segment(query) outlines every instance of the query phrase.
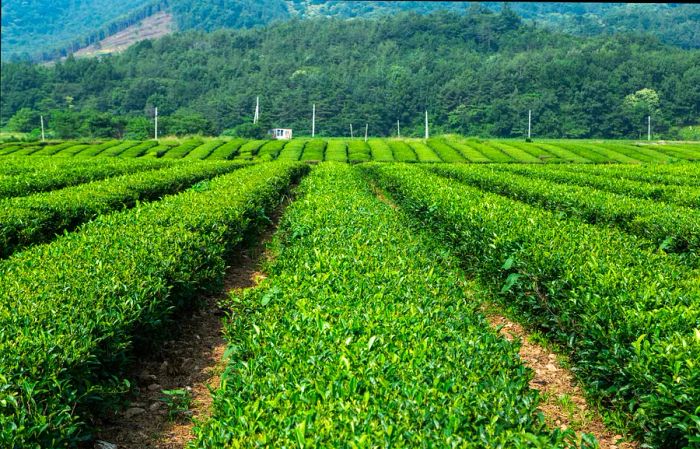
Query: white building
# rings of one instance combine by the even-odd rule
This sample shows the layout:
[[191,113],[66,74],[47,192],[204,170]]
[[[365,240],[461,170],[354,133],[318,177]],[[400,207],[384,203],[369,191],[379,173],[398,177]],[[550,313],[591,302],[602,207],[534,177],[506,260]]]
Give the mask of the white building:
[[292,139],[292,129],[278,128],[274,128],[276,129],[272,129],[267,133],[272,135],[274,139],[283,140],[288,140]]

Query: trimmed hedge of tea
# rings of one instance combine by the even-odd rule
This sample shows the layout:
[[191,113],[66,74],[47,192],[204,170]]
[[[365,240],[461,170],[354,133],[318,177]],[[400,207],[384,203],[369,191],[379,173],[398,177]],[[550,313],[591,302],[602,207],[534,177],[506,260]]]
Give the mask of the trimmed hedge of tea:
[[230,299],[231,316],[225,325],[228,364],[215,397],[213,416],[196,430],[196,438],[189,448],[258,447],[338,447],[359,448],[398,447],[449,448],[568,448],[572,433],[548,432],[537,410],[537,394],[527,386],[531,375],[519,361],[517,345],[499,337],[478,311],[479,304],[468,296],[457,261],[429,236],[406,225],[406,217],[377,199],[354,167],[329,163],[318,166],[300,185],[300,197],[287,208],[275,241],[273,257],[266,270],[268,277],[257,287]]
[[300,160],[305,161],[323,161],[326,147],[326,141],[318,139],[313,139],[308,141],[304,147]]
[[526,166],[520,165],[501,165],[494,168],[511,173],[515,173],[530,177],[534,177],[559,183],[591,187],[597,189],[629,196],[666,202],[683,206],[696,208],[700,208],[700,190],[694,186],[681,186],[654,184],[607,176],[604,172],[583,172],[579,173],[570,171],[552,170],[550,166],[542,167],[531,165]]
[[155,200],[164,195],[178,192],[197,182],[240,168],[240,164],[225,162],[206,162],[197,164],[178,164],[172,167],[135,173],[38,194],[0,200],[0,257],[4,258],[26,246],[51,240],[58,233],[73,229],[79,225],[109,211],[132,207],[138,202]]
[[186,192],[124,212],[105,215],[49,244],[35,246],[0,263],[0,441],[0,447],[16,449],[32,449],[72,446],[88,435],[84,423],[91,408],[103,406],[125,387],[122,378],[134,340],[148,340],[175,308],[194,302],[200,293],[218,291],[222,287],[226,255],[240,243],[252,227],[267,220],[266,214],[279,203],[281,195],[295,179],[303,175],[307,169],[304,165],[272,163],[255,166],[202,183]]
[[468,268],[502,297],[504,302],[518,307],[522,314],[560,344],[569,348],[577,377],[606,404],[618,413],[625,424],[651,447],[682,448],[700,444],[700,322],[700,292],[697,275],[666,256],[641,249],[635,237],[614,229],[560,219],[556,214],[446,179],[414,166],[369,164],[362,166],[407,210],[449,242]]
[[74,161],[69,164],[57,164],[51,158],[36,158],[34,164],[37,169],[30,172],[21,173],[13,176],[9,176],[0,180],[0,198],[25,196],[40,192],[53,190],[119,175],[163,167],[167,165],[160,161],[143,161],[132,159],[127,159]]
[[488,167],[440,166],[432,166],[428,168],[434,172],[486,190],[574,217],[580,218],[592,224],[605,224],[614,226],[643,238],[651,239],[657,248],[661,248],[666,251],[684,253],[689,262],[700,264],[700,211],[693,209],[652,200],[641,199],[574,185],[558,184],[543,180],[530,178],[512,173],[504,173]]

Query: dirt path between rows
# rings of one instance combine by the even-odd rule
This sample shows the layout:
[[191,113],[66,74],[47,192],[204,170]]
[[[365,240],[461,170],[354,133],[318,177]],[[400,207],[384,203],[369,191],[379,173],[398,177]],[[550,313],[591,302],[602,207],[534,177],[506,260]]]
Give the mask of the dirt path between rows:
[[573,376],[569,369],[562,367],[556,354],[537,344],[532,342],[529,335],[522,326],[491,310],[484,310],[488,320],[494,328],[500,328],[499,333],[505,338],[511,341],[517,339],[521,342],[519,353],[524,365],[533,370],[534,376],[530,383],[530,387],[539,391],[542,401],[539,408],[543,413],[549,428],[573,429],[579,436],[583,433],[593,434],[599,442],[601,449],[634,449],[639,446],[634,442],[624,442],[622,435],[614,433],[607,429],[598,413],[592,408],[588,406],[583,392],[577,385]]
[[[273,215],[271,224],[258,236],[254,245],[241,250],[226,273],[223,292],[216,296],[206,298],[201,308],[190,315],[178,318],[177,329],[173,330],[174,339],[164,342],[159,351],[148,358],[140,360],[131,378],[136,380],[135,393],[128,408],[105,418],[93,444],[94,449],[183,449],[193,437],[194,420],[203,420],[211,413],[212,399],[211,390],[218,388],[224,365],[223,358],[226,346],[222,333],[222,322],[225,312],[218,305],[219,301],[227,297],[230,292],[254,287],[265,276],[258,271],[267,256],[265,248],[275,231],[282,213],[291,200],[287,200]],[[190,399],[183,401],[188,405],[179,407],[170,405],[178,401],[178,394],[167,396],[162,390],[179,392]]]
[[[492,327],[499,329],[500,335],[509,340],[519,339],[521,343],[519,354],[524,365],[533,370],[534,376],[530,383],[530,388],[540,391],[542,400],[539,408],[545,417],[546,422],[549,428],[571,429],[576,432],[580,439],[582,433],[593,434],[598,441],[601,449],[637,449],[638,443],[623,441],[623,436],[610,431],[604,424],[599,414],[587,404],[584,394],[578,386],[570,370],[562,366],[556,354],[531,341],[530,337],[522,326],[496,313],[494,304],[484,304],[483,312]],[[395,210],[399,208],[374,182],[370,182],[370,187],[379,200]]]

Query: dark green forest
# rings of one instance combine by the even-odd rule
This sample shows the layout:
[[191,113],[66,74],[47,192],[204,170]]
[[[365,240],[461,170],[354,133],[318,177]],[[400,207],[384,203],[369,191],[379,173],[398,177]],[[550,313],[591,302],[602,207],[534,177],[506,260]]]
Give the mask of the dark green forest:
[[38,114],[43,114],[56,137],[145,137],[150,133],[153,108],[158,107],[164,134],[235,133],[252,121],[256,95],[260,95],[262,126],[292,127],[298,136],[310,133],[312,103],[317,105],[317,133],[324,136],[348,136],[351,123],[358,129],[368,123],[371,135],[391,136],[399,119],[404,135],[421,135],[424,110],[428,110],[433,131],[497,137],[522,137],[526,129],[528,108],[532,110],[535,137],[571,137],[637,138],[646,128],[646,115],[651,115],[657,137],[674,137],[675,128],[698,123],[700,112],[700,52],[663,44],[657,37],[622,34],[591,37],[572,36],[527,23],[508,7],[501,14],[473,8],[468,14],[441,12],[425,15],[406,13],[372,19],[298,19],[249,30],[190,31],[136,44],[123,54],[97,59],[68,59],[51,66],[3,62],[0,125],[27,132],[38,127]]

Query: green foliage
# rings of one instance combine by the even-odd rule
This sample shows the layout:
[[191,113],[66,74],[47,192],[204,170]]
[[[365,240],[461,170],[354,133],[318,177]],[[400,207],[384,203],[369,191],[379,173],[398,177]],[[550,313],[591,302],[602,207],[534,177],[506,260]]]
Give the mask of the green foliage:
[[343,141],[337,140],[330,140],[327,145],[326,152],[324,160],[338,162],[347,162],[348,160],[347,143]]
[[199,160],[208,158],[214,150],[224,144],[225,142],[221,140],[212,140],[201,145],[193,150],[184,157],[187,159],[199,159]]
[[371,155],[369,146],[363,141],[357,140],[352,140],[348,142],[348,158],[349,162],[365,162],[371,160]]
[[[580,219],[592,224],[605,224],[619,228],[645,239],[650,239],[653,243],[650,249],[661,248],[665,251],[684,253],[689,263],[697,265],[700,261],[700,211],[688,208],[651,200],[639,199],[586,187],[562,184],[538,179],[534,177],[502,172],[489,167],[473,167],[437,166],[430,169],[435,172],[488,191]],[[603,175],[615,173],[597,167],[589,172]],[[586,167],[572,166],[563,166],[562,170],[577,172]],[[700,171],[693,166],[684,173],[700,176]],[[641,169],[635,167],[634,171],[626,170],[628,177]],[[668,178],[654,177],[654,183]],[[694,187],[700,188],[700,183]]]
[[76,3],[62,0],[52,2],[50,7],[36,0],[28,1],[7,0],[3,3],[2,16],[3,42],[2,59],[15,58],[56,58],[98,41],[165,9],[172,12],[179,30],[195,29],[209,31],[225,28],[248,28],[294,18],[307,19],[318,17],[355,18],[380,18],[406,12],[424,14],[447,11],[463,14],[483,14],[492,11],[506,10],[499,21],[498,31],[504,31],[523,22],[515,13],[526,19],[556,30],[586,36],[644,32],[658,37],[661,41],[686,48],[699,48],[700,42],[695,31],[700,21],[698,10],[694,5],[664,4],[615,4],[513,3],[506,5],[496,3],[468,6],[453,2],[383,2],[373,1],[319,2],[312,0],[304,0],[285,3],[280,0],[168,0],[128,0],[117,5],[103,0],[90,0]]
[[106,150],[115,146],[120,145],[120,141],[116,140],[112,140],[99,144],[90,145],[75,155],[75,156],[80,158],[91,157],[99,155]]
[[432,148],[428,146],[425,142],[421,141],[412,141],[409,143],[410,147],[415,151],[419,162],[441,162],[440,158]]
[[169,420],[173,421],[178,418],[186,416],[192,403],[192,395],[189,389],[173,389],[171,390],[162,390],[163,397],[161,400],[166,406]]
[[187,110],[180,110],[172,115],[159,117],[159,126],[163,126],[160,132],[164,135],[172,135],[181,136],[197,134],[210,135],[214,133],[214,129],[210,120],[201,113]]
[[250,140],[242,145],[234,159],[237,160],[252,160],[258,153],[262,146],[268,142],[264,140]]
[[388,144],[392,152],[394,160],[401,162],[416,162],[417,158],[416,154],[410,146],[406,142],[398,140],[387,140]]
[[255,124],[248,122],[239,125],[230,130],[227,130],[222,133],[222,135],[249,139],[264,139],[267,134],[267,130],[259,123]]
[[80,129],[84,124],[81,115],[77,112],[70,110],[62,111],[56,110],[51,113],[50,125],[57,138],[62,139],[75,139],[86,133]]
[[[369,145],[360,139],[347,141],[347,156],[344,141],[339,139],[260,140],[235,139],[228,141],[219,139],[207,140],[200,138],[191,139],[180,142],[171,140],[151,141],[109,141],[102,143],[93,143],[70,141],[60,143],[22,142],[8,143],[6,147],[0,147],[0,155],[13,155],[64,156],[82,158],[94,156],[115,157],[173,158],[252,161],[291,160],[324,160],[348,161],[353,163],[369,161],[440,162],[444,160],[455,162],[565,163],[569,162],[610,164],[615,163],[633,164],[646,163],[670,163],[700,160],[700,146],[692,143],[635,143],[623,141],[593,141],[551,140],[528,143],[514,140],[483,140],[467,139],[454,135],[450,135],[425,142],[414,139],[371,139]],[[334,150],[329,152],[325,145]]]
[[124,388],[123,378],[132,346],[151,342],[173,311],[194,303],[200,294],[217,292],[222,288],[227,256],[252,229],[266,221],[266,215],[279,204],[280,196],[307,168],[302,165],[270,163],[247,168],[212,180],[205,191],[192,190],[122,212],[103,215],[82,227],[80,232],[65,234],[50,244],[34,246],[0,263],[0,317],[3,331],[0,338],[0,446],[16,448],[70,447],[85,438],[89,411],[106,407]]
[[205,143],[200,139],[196,138],[185,141],[179,145],[175,146],[162,155],[163,158],[168,159],[182,159],[192,151]]
[[326,147],[326,142],[322,140],[316,139],[312,139],[307,142],[304,147],[300,160],[305,161],[324,161],[324,154]]
[[212,152],[206,159],[213,160],[222,160],[233,159],[238,152],[240,148],[246,141],[243,139],[235,139],[225,143]]
[[458,162],[464,162],[465,158],[457,151],[448,144],[445,140],[441,139],[436,139],[432,138],[434,139],[429,139],[427,143],[430,148],[433,149],[438,156],[442,161],[451,163]]
[[681,140],[700,141],[700,124],[696,124],[698,125],[693,125],[681,128],[677,130],[677,135]]
[[[47,241],[64,232],[107,212],[129,208],[140,202],[156,200],[167,194],[172,194],[182,190],[199,181],[237,169],[240,165],[221,162],[210,162],[199,164],[178,164],[172,167],[164,163],[139,161],[129,161],[135,173],[29,196],[0,200],[0,221],[3,225],[0,229],[0,257],[6,257],[25,246]],[[36,175],[41,176],[45,172],[39,171]]]
[[[26,161],[20,160],[14,161],[16,165],[25,164],[34,168],[30,171],[0,179],[0,198],[25,196],[40,192],[59,189],[70,186],[103,179],[114,176],[130,173],[134,173],[141,170],[164,167],[163,163],[149,162],[151,163],[129,160],[108,160],[90,159],[77,161],[75,160],[67,161],[61,158],[52,159],[44,158],[34,158]],[[3,159],[5,164],[7,159]]]
[[277,159],[282,149],[286,145],[287,141],[283,140],[272,140],[265,143],[260,149],[258,153],[260,161],[267,161]]
[[371,151],[371,160],[378,161],[393,161],[394,159],[393,153],[387,141],[378,139],[369,139],[368,144]]
[[19,132],[30,132],[36,128],[40,128],[40,118],[38,113],[28,108],[22,108],[15,113],[10,119],[7,124],[7,130]]
[[363,165],[399,203],[449,243],[461,258],[464,266],[491,288],[506,303],[517,306],[524,316],[562,346],[569,348],[578,378],[607,405],[622,415],[626,425],[650,447],[688,447],[698,433],[697,405],[700,401],[700,346],[697,324],[700,319],[700,294],[696,275],[671,257],[644,248],[645,241],[617,230],[564,219],[557,214],[451,181],[410,166]]
[[[316,102],[319,128],[327,136],[347,136],[348,125],[368,123],[373,136],[393,136],[397,119],[408,133],[419,137],[425,109],[429,109],[433,131],[492,137],[524,138],[527,127],[527,110],[532,108],[534,137],[637,138],[644,124],[624,111],[624,97],[644,87],[659,93],[659,113],[653,118],[653,131],[657,136],[674,137],[674,128],[695,124],[700,113],[700,51],[665,47],[653,39],[624,35],[601,38],[576,38],[520,23],[500,14],[435,14],[426,16],[399,14],[372,20],[304,20],[281,23],[253,31],[222,30],[211,34],[184,33],[134,46],[122,54],[100,59],[69,59],[49,67],[19,63],[2,63],[0,126],[22,108],[45,111],[64,107],[66,92],[73,96],[73,110],[115,114],[121,117],[143,116],[154,104],[154,94],[159,103],[168,102],[161,119],[163,134],[217,134],[237,123],[248,130],[256,96],[261,96],[263,116],[269,124],[293,128],[300,136],[309,129],[309,101]],[[59,136],[90,135],[90,129],[77,126],[86,121],[82,118]],[[240,135],[261,138],[264,128]],[[121,137],[117,122],[110,137]],[[275,56],[260,59],[261,53]],[[297,37],[292,46],[288,36]],[[139,128],[151,132],[151,125]]]
[[134,158],[142,156],[148,152],[151,149],[157,146],[159,144],[155,141],[146,141],[131,147],[127,149],[123,152],[119,154],[119,157],[130,158]]
[[145,117],[132,117],[127,121],[125,138],[133,140],[142,140],[150,138],[153,134],[154,130],[154,124],[150,120]]
[[494,141],[487,143],[491,146],[502,152],[508,156],[513,160],[518,162],[527,163],[537,163],[542,162],[540,159],[532,155],[526,151],[520,148],[513,146],[509,143],[497,141]]
[[278,160],[285,161],[296,161],[300,160],[303,150],[303,149],[307,142],[307,140],[302,140],[296,139],[291,141],[288,141],[282,149],[279,154]]
[[632,180],[605,176],[602,172],[577,173],[577,172],[553,170],[549,167],[541,167],[514,165],[496,167],[496,169],[556,182],[558,183],[590,187],[600,190],[624,195],[632,197],[659,201],[692,208],[700,208],[700,191],[695,186],[654,184]]
[[287,208],[273,247],[274,255],[266,270],[270,275],[258,287],[230,296],[229,307],[233,310],[224,328],[229,343],[221,387],[216,393],[213,416],[196,430],[197,437],[189,447],[194,448],[270,446],[274,447],[332,447],[341,443],[358,448],[382,447],[549,448],[571,446],[572,433],[548,432],[537,410],[537,394],[527,386],[531,375],[518,359],[517,345],[500,338],[478,311],[478,303],[465,296],[463,276],[454,258],[428,234],[408,227],[404,215],[377,199],[356,169],[344,164],[323,163],[300,184],[300,198]]

